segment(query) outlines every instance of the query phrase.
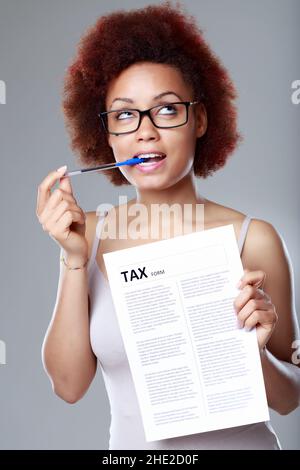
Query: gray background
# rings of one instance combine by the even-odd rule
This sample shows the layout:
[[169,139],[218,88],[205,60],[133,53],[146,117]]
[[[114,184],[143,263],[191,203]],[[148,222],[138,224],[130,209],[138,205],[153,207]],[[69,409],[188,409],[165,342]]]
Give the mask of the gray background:
[[[110,415],[109,404],[100,370],[84,398],[74,405],[67,404],[53,394],[50,383],[42,367],[41,346],[55,303],[59,269],[59,247],[42,229],[35,215],[37,186],[49,171],[67,163],[69,170],[75,169],[75,159],[71,152],[60,109],[61,90],[64,71],[75,51],[75,47],[84,30],[103,14],[121,8],[129,9],[160,2],[84,0],[0,0],[0,79],[7,83],[7,103],[0,106],[1,186],[1,263],[2,267],[0,337],[7,345],[7,365],[0,365],[0,426],[1,430],[0,449],[108,449]],[[299,285],[299,191],[296,183],[300,173],[299,155],[300,135],[299,128],[300,106],[291,102],[291,83],[300,78],[299,34],[300,0],[201,0],[182,1],[196,18],[208,42],[230,72],[239,92],[239,127],[246,140],[223,169],[207,180],[198,180],[198,187],[201,194],[220,203],[268,221],[281,233],[287,245],[294,268],[295,286]],[[72,182],[76,198],[84,211],[93,210],[102,202],[117,204],[119,195],[136,196],[133,188],[115,188],[101,175],[92,174],[73,178]],[[285,449],[300,449],[299,409],[285,417],[271,411],[272,423]],[[296,304],[299,315],[299,296],[296,290]]]

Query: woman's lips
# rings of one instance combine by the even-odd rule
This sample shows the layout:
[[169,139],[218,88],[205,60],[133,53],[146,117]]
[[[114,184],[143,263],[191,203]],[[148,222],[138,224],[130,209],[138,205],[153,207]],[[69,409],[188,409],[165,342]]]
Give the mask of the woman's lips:
[[161,160],[156,162],[152,162],[154,163],[150,165],[150,164],[146,166],[144,165],[139,164],[135,165],[135,168],[142,173],[147,173],[151,172],[156,169],[163,165],[165,160],[166,160],[166,157],[165,157]]

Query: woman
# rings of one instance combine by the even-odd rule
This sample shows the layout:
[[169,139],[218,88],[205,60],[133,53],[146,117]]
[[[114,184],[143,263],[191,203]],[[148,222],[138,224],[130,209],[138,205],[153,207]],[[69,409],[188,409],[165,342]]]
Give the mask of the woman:
[[[207,45],[193,18],[165,4],[127,12],[116,12],[100,18],[81,39],[75,59],[68,69],[65,77],[63,109],[72,140],[72,149],[78,153],[80,165],[90,166],[124,160],[135,155],[146,154],[162,161],[156,164],[125,166],[105,172],[114,185],[130,184],[136,189],[136,197],[125,204],[128,215],[127,223],[116,217],[124,207],[116,207],[98,220],[96,212],[84,212],[75,199],[69,178],[63,178],[66,166],[49,174],[38,187],[37,216],[44,229],[60,245],[62,260],[56,306],[43,344],[43,361],[55,393],[70,404],[78,401],[85,393],[94,377],[99,362],[110,401],[112,415],[109,449],[281,449],[270,423],[262,423],[150,442],[146,442],[133,382],[114,310],[103,259],[103,253],[153,241],[150,235],[141,241],[128,235],[128,228],[135,210],[142,206],[149,212],[153,204],[204,204],[204,229],[233,224],[245,270],[240,287],[241,291],[234,303],[240,327],[256,330],[269,407],[283,415],[289,413],[299,405],[300,385],[300,370],[292,361],[292,343],[297,339],[298,329],[294,307],[292,270],[283,240],[269,222],[247,216],[241,212],[206,199],[196,191],[195,177],[205,178],[223,166],[242,138],[236,128],[235,89],[226,70]],[[103,221],[117,221],[116,233],[124,232],[129,236],[103,238]],[[147,234],[158,221],[147,217],[140,222]],[[167,221],[173,235],[177,221],[175,217]],[[51,193],[51,187],[59,180],[59,188]],[[193,217],[188,221],[195,231],[195,221]],[[163,226],[159,221],[160,235]]]

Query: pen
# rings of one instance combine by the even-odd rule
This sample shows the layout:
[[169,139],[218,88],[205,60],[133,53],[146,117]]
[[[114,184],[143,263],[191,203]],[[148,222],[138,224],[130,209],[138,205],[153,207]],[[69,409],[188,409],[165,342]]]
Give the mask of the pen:
[[78,170],[68,172],[63,175],[65,177],[69,176],[73,176],[88,172],[95,172],[100,170],[104,170],[111,169],[124,165],[132,165],[143,162],[147,160],[146,158],[132,158],[125,161],[121,162],[110,163],[101,165],[96,167]]

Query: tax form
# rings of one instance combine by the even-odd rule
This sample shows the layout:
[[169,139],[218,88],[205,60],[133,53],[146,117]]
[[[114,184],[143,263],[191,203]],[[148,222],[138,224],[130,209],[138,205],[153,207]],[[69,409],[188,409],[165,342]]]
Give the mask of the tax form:
[[134,247],[103,254],[113,300],[141,412],[146,442],[244,425],[269,420],[269,413],[255,328],[248,332],[237,327],[237,315],[233,303],[240,291],[235,286],[244,273],[233,226],[233,224],[223,226],[144,244]]

